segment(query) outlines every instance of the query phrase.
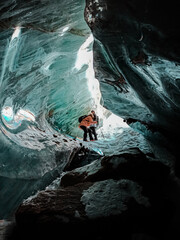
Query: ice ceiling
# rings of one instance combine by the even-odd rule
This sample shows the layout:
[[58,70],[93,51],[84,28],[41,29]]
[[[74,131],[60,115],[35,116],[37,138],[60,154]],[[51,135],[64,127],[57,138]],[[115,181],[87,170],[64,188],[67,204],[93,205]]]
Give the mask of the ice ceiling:
[[[165,155],[172,154],[174,158],[178,158],[180,107],[179,30],[178,9],[176,5],[171,6],[161,1],[157,3],[153,1],[139,1],[137,5],[136,1],[94,0],[52,0],[0,0],[0,107],[1,111],[0,128],[1,149],[0,154],[0,175],[5,177],[33,179],[43,176],[54,169],[65,166],[65,161],[79,145],[78,141],[73,141],[71,137],[82,136],[82,132],[78,127],[78,117],[89,112],[92,108],[96,109],[101,118],[101,126],[105,127],[98,131],[101,138],[98,147],[109,154],[118,152],[117,147],[133,146],[135,142],[144,149],[148,148],[144,135],[156,150],[162,148]],[[118,116],[124,118],[131,127],[137,131],[137,134],[125,124]],[[61,155],[57,162],[57,153]],[[168,12],[170,17],[170,22],[167,16]],[[110,116],[110,110],[114,115]],[[110,144],[108,138],[112,140]]]

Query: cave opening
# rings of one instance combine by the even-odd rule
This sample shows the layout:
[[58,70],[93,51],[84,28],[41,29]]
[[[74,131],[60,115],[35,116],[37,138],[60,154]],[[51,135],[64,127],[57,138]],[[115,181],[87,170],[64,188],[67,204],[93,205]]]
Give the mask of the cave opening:
[[[178,225],[180,202],[178,170],[179,154],[179,124],[179,58],[178,54],[179,44],[178,38],[179,30],[176,17],[171,17],[166,4],[161,4],[154,0],[144,1],[107,0],[52,0],[17,0],[2,0],[0,7],[0,55],[0,67],[1,73],[0,88],[0,233],[10,222],[16,225],[13,240],[32,238],[38,228],[39,239],[47,234],[66,235],[72,239],[71,232],[80,239],[109,239],[119,237],[123,239],[150,240],[165,240],[180,234]],[[95,110],[100,118],[100,125],[97,131],[99,140],[92,142],[83,142],[82,137],[83,132],[78,128],[78,117]]]

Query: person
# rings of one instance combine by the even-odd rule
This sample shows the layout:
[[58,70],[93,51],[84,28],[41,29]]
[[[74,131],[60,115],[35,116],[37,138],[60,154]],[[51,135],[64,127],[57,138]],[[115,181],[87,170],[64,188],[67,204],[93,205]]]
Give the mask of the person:
[[79,128],[83,130],[84,132],[83,137],[83,141],[87,141],[87,137],[89,133],[89,137],[90,141],[93,141],[92,133],[90,127],[92,124],[96,124],[97,122],[93,120],[93,114],[91,113],[81,121],[79,125]]
[[97,138],[96,128],[99,124],[99,118],[96,114],[94,110],[91,110],[91,112],[93,115],[93,121],[94,121],[98,122],[96,124],[92,124],[90,127],[90,129],[92,133],[92,135],[93,135],[95,140],[99,140]]

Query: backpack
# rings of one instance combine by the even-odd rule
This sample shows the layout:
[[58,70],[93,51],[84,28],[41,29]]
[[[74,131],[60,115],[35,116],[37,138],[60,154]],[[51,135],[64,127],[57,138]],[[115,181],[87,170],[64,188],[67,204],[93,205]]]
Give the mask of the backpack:
[[85,117],[86,119],[87,115],[82,115],[84,116],[80,116],[78,120],[80,123]]

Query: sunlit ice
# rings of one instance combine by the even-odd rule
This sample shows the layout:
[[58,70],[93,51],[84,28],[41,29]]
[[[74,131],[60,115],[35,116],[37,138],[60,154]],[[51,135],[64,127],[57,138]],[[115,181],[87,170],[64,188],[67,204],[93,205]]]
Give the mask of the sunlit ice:
[[120,128],[125,128],[129,127],[123,120],[122,118],[112,113],[109,114],[109,111],[103,107],[100,103],[101,98],[101,94],[99,85],[99,81],[95,78],[95,75],[93,65],[93,55],[92,44],[94,40],[92,33],[86,40],[81,46],[79,50],[77,55],[77,59],[75,65],[75,69],[79,70],[85,65],[87,65],[86,73],[86,77],[88,80],[88,88],[93,100],[93,104],[92,108],[96,111],[96,113],[103,122],[101,125],[101,130],[104,132],[109,131],[113,129]]
[[79,49],[78,54],[77,52],[77,57],[75,65],[75,67],[78,71],[79,70],[85,65],[89,65],[89,62],[92,61],[92,49],[90,49],[90,45],[91,45],[94,39],[93,40],[93,36],[91,33],[90,35],[86,40],[81,46]]
[[12,35],[11,40],[12,40],[18,37],[21,31],[21,29],[18,25],[17,27],[15,27],[14,33]]
[[69,26],[64,27],[61,31],[60,29],[60,34],[58,34],[62,37],[69,29]]
[[35,117],[33,113],[28,110],[19,109],[15,115],[13,109],[13,108],[9,106],[7,106],[3,108],[1,112],[2,119],[5,126],[11,129],[15,129],[19,127],[21,124],[23,120],[24,120],[28,121],[33,122],[35,121]]

